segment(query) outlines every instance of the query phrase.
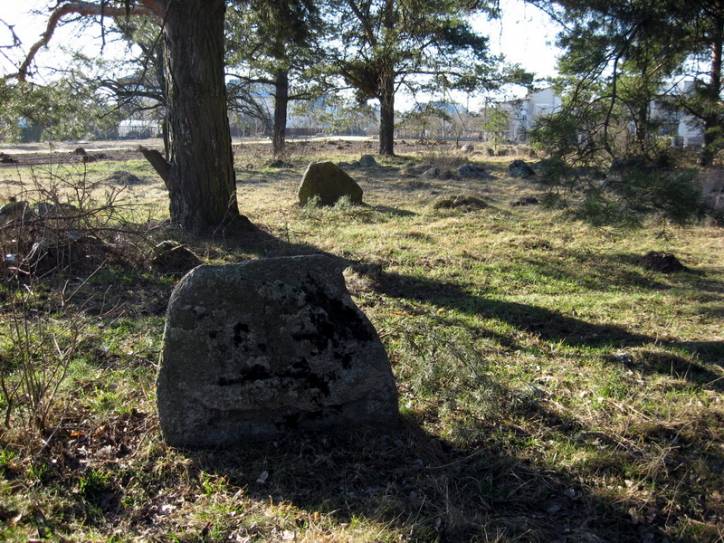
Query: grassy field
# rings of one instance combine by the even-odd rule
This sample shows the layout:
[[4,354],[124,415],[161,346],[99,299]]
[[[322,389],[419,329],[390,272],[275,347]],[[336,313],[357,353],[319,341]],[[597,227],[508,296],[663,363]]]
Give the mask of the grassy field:
[[[293,435],[273,443],[223,451],[188,452],[165,447],[158,430],[154,386],[166,301],[177,277],[156,274],[140,264],[103,268],[82,285],[79,277],[51,277],[37,284],[28,296],[38,307],[61,291],[81,287],[80,302],[49,317],[58,329],[80,321],[82,336],[44,432],[33,431],[20,420],[0,431],[0,541],[304,541],[308,542],[479,541],[609,542],[724,541],[724,324],[724,233],[704,223],[683,228],[652,219],[636,230],[589,226],[562,208],[510,205],[521,196],[544,197],[539,185],[507,176],[508,157],[469,156],[494,174],[487,182],[401,178],[400,169],[424,161],[462,162],[465,158],[451,150],[402,148],[402,156],[351,172],[365,191],[364,207],[305,208],[296,205],[296,188],[305,165],[312,159],[351,160],[368,151],[363,144],[293,145],[289,168],[269,169],[267,148],[249,146],[237,149],[240,208],[261,230],[242,239],[204,240],[185,238],[160,224],[149,235],[183,240],[208,262],[217,263],[277,255],[323,252],[348,260],[347,288],[378,330],[388,352],[398,384],[404,428],[392,436],[354,429],[347,436]],[[89,163],[87,178],[100,182],[115,170],[126,170],[146,179],[121,193],[130,217],[139,222],[167,217],[164,187],[143,161],[134,161]],[[83,166],[4,169],[0,194],[10,197],[33,179],[78,175]],[[638,257],[651,250],[674,252],[689,270],[669,275],[643,269]],[[3,365],[7,369],[12,353],[9,310],[19,294],[9,285],[3,286]],[[434,202],[460,194],[477,196],[488,204],[481,210],[435,209]]]

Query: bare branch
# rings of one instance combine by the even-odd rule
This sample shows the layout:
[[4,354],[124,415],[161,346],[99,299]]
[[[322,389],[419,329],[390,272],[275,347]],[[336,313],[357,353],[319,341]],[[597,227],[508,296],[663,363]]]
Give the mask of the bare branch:
[[90,2],[82,1],[75,1],[60,5],[52,12],[48,21],[45,32],[41,35],[40,39],[31,46],[25,59],[19,68],[17,76],[20,81],[25,81],[30,66],[39,50],[48,45],[60,21],[63,17],[71,14],[83,16],[124,17],[132,15],[153,17],[162,19],[164,14],[163,3],[157,0],[144,0],[142,5],[123,8],[119,7],[108,7]]

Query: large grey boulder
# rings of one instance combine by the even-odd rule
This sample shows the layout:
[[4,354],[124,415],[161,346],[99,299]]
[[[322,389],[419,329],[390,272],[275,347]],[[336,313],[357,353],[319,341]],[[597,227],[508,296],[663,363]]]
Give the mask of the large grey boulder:
[[354,431],[362,426],[395,425],[398,413],[396,388],[387,355],[373,326],[352,301],[346,289],[341,267],[331,256],[317,255],[256,260],[234,265],[197,267],[182,279],[172,293],[168,308],[157,388],[158,411],[163,436],[170,445],[185,447],[214,447],[272,438],[291,430],[331,430]]
[[310,200],[317,199],[320,205],[333,205],[341,198],[347,195],[352,203],[362,204],[363,191],[357,183],[345,172],[331,161],[310,164],[304,174],[298,192],[299,200],[301,205],[306,205]]

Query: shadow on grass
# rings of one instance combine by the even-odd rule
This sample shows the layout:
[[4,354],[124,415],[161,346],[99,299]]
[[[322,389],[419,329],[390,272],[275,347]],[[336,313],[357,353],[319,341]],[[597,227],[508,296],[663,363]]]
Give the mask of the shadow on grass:
[[[411,299],[444,307],[481,318],[502,321],[520,330],[533,334],[546,341],[556,343],[561,342],[574,347],[618,349],[647,345],[681,349],[699,357],[703,362],[721,365],[724,360],[724,343],[715,341],[705,342],[667,341],[630,331],[624,326],[592,323],[565,315],[557,311],[533,305],[481,297],[470,293],[458,285],[434,280],[384,273],[377,281],[380,291],[391,297]],[[663,353],[666,363],[653,362],[645,364],[644,371],[654,371],[667,375],[685,379],[698,385],[710,386],[717,390],[724,390],[724,384],[719,375],[701,365],[669,353]],[[609,357],[609,361],[619,363],[619,358]]]
[[724,282],[707,278],[704,271],[690,268],[684,271],[668,274],[647,271],[641,264],[642,255],[627,253],[603,254],[594,254],[578,251],[564,251],[565,259],[557,260],[538,258],[528,258],[524,261],[540,274],[556,279],[568,279],[583,287],[596,291],[602,288],[621,287],[632,287],[659,290],[674,288],[691,288],[704,293],[724,294]]
[[[247,494],[261,501],[289,502],[309,512],[318,511],[332,515],[337,523],[351,523],[360,517],[372,522],[372,529],[385,526],[401,531],[411,541],[447,541],[496,540],[501,537],[531,541],[640,541],[646,537],[658,539],[661,534],[657,519],[649,526],[638,525],[626,511],[631,504],[614,502],[594,495],[567,473],[537,466],[503,449],[495,438],[459,448],[424,431],[412,419],[398,432],[386,435],[357,428],[352,436],[288,436],[276,442],[231,450],[187,453],[198,468],[226,477],[230,484],[244,488]],[[491,425],[488,429],[491,436],[506,431],[520,431]],[[259,474],[268,473],[268,479],[260,483]]]

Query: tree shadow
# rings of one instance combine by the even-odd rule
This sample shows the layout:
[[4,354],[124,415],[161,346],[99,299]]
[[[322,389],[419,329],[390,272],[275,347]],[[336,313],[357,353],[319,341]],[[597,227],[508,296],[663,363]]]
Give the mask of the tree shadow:
[[536,335],[545,341],[564,342],[570,345],[591,347],[606,346],[637,345],[654,341],[645,335],[631,332],[622,326],[590,323],[552,310],[532,305],[481,297],[470,293],[459,285],[425,278],[406,276],[385,272],[378,281],[381,292],[391,297],[411,299],[444,307],[482,318],[501,320],[519,329]]
[[[684,350],[701,358],[702,362],[721,365],[724,360],[724,343],[716,341],[707,342],[663,340],[631,331],[620,325],[591,323],[553,310],[528,304],[482,297],[470,293],[459,285],[423,278],[384,273],[377,280],[380,291],[390,297],[410,299],[452,309],[481,318],[500,320],[520,330],[533,334],[543,340],[578,347],[619,349],[647,345],[653,345]],[[719,375],[701,365],[670,353],[658,354],[652,352],[650,357],[653,362],[644,364],[643,371],[656,371],[660,373],[685,379],[702,386],[711,386],[720,391],[724,385]],[[623,361],[612,355],[607,359],[612,362]]]
[[[336,522],[349,523],[361,516],[377,525],[393,527],[415,541],[469,541],[477,538],[503,536],[531,541],[638,541],[647,536],[657,538],[662,535],[659,517],[646,527],[636,523],[626,510],[633,504],[612,501],[595,495],[569,474],[538,465],[504,451],[493,439],[459,447],[424,431],[415,420],[408,419],[398,432],[385,434],[359,428],[345,435],[288,435],[272,443],[256,444],[231,450],[187,452],[197,468],[223,476],[232,485],[244,488],[247,494],[260,501],[289,502],[308,511],[317,511],[333,516]],[[526,434],[515,427],[501,429]],[[490,425],[490,433],[500,430]]]
[[628,253],[596,254],[580,251],[566,250],[562,252],[566,258],[559,260],[529,257],[524,259],[527,265],[533,268],[542,275],[555,279],[565,279],[592,290],[598,290],[605,286],[644,288],[654,290],[663,290],[673,288],[692,288],[705,293],[724,294],[724,283],[718,280],[707,278],[706,270],[688,268],[684,271],[668,274],[646,271],[641,262],[642,255]]

